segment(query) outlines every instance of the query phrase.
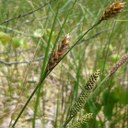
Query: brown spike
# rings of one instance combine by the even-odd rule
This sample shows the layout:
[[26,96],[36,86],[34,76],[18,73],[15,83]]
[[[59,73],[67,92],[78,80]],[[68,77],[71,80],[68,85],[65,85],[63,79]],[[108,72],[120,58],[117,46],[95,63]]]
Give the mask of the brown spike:
[[69,34],[67,34],[64,39],[63,39],[61,43],[58,47],[53,53],[50,57],[47,65],[46,70],[49,71],[53,69],[55,65],[59,62],[60,59],[64,54],[69,42]]
[[109,74],[111,74],[109,76],[113,75],[118,69],[120,66],[121,68],[121,64],[122,66],[127,60],[128,62],[128,54],[125,54],[116,64],[112,67]]
[[117,2],[113,2],[110,6],[106,8],[101,19],[102,20],[106,20],[115,16],[120,12],[122,12],[120,11],[124,8],[125,4],[126,3],[119,1],[115,1]]

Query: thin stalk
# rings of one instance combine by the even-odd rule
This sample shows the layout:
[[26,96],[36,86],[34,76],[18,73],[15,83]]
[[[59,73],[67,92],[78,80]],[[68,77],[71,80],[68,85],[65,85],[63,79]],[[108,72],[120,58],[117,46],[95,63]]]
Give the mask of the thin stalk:
[[[56,12],[52,27],[49,37],[48,43],[45,53],[45,58],[43,62],[42,67],[40,78],[40,82],[42,79],[42,74],[44,74],[46,72],[45,69],[48,57],[48,56],[50,45],[51,40],[53,31],[55,26],[55,24],[57,20],[56,20],[58,15],[59,9],[59,8],[58,6],[57,12]],[[33,120],[32,127],[35,128],[35,120],[37,112],[39,101],[40,94],[41,86],[40,86],[37,93],[37,96],[34,109],[34,115]],[[42,81],[41,85],[43,83]]]
[[40,6],[34,10],[28,12],[24,14],[20,14],[17,16],[6,20],[0,23],[0,25],[7,23],[11,21],[16,20],[20,18],[27,17],[25,16],[31,15],[36,12],[40,10],[46,6],[56,0],[51,0],[46,3]]
[[14,128],[17,122],[25,109],[30,101],[34,95],[35,93],[41,85],[44,80],[46,77],[45,73],[46,74],[45,72],[43,79],[42,77],[42,81],[39,82],[34,90],[31,94],[27,101],[18,115],[15,121],[12,126],[12,128]]

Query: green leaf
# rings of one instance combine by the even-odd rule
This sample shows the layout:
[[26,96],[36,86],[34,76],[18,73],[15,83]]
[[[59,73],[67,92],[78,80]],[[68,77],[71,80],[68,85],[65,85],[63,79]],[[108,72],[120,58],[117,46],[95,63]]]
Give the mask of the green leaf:
[[128,99],[127,101],[128,95],[128,90],[120,86],[116,87],[113,91],[113,95],[117,98],[118,98],[118,100],[120,103],[125,105],[128,104]]
[[108,120],[111,120],[112,116],[113,108],[114,108],[114,104],[106,104],[103,108],[104,115],[105,115]]
[[111,120],[112,116],[113,110],[115,103],[117,103],[118,99],[119,98],[115,96],[113,92],[108,89],[106,90],[105,91],[103,95],[103,110],[104,114],[108,120]]

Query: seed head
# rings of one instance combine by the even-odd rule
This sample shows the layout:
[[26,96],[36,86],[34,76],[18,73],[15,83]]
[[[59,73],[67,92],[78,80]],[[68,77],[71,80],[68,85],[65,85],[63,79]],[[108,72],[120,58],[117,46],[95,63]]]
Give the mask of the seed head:
[[60,59],[64,54],[65,53],[69,42],[69,39],[70,37],[68,33],[64,38],[61,43],[58,47],[51,55],[48,62],[46,69],[48,71],[52,70],[57,63],[58,63]]
[[84,105],[86,102],[87,98],[91,92],[94,87],[95,84],[98,77],[99,77],[100,73],[100,71],[98,70],[92,74],[89,79],[87,83],[80,94],[77,100],[73,105],[70,110],[70,117],[74,117],[77,113],[79,110],[80,112],[80,110]]
[[74,123],[73,124],[70,128],[82,128],[82,125],[88,122],[93,116],[93,114],[91,113],[88,114],[83,116],[76,122]]
[[115,1],[117,2],[113,2],[110,6],[106,8],[101,19],[102,20],[106,20],[115,16],[119,13],[120,13],[123,8],[124,8],[125,4],[126,3],[119,1]]
[[112,67],[109,73],[109,76],[113,75],[118,69],[120,67],[127,61],[128,61],[128,54],[124,54],[126,55],[123,55],[121,59]]
[[81,108],[83,108],[84,105],[89,94],[90,94],[90,90],[88,91],[84,89],[83,89],[79,96],[77,100],[73,105],[70,110],[70,116],[71,118],[75,116],[77,113],[78,112],[79,112]]
[[94,89],[93,88],[93,87],[96,81],[100,74],[100,70],[98,70],[92,74],[89,79],[86,85],[85,84],[85,89],[88,90]]

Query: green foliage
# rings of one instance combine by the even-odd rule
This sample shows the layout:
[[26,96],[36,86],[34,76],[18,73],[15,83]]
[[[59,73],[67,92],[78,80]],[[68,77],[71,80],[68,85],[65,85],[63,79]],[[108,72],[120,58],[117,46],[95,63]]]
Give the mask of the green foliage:
[[114,106],[117,101],[112,93],[107,89],[104,93],[103,96],[103,110],[105,117],[109,120],[111,120],[113,112],[113,110]]
[[128,100],[126,99],[128,96],[128,90],[124,87],[118,86],[117,88],[116,86],[112,92],[113,98],[116,102],[117,99],[118,103],[125,105],[127,105],[128,104]]

